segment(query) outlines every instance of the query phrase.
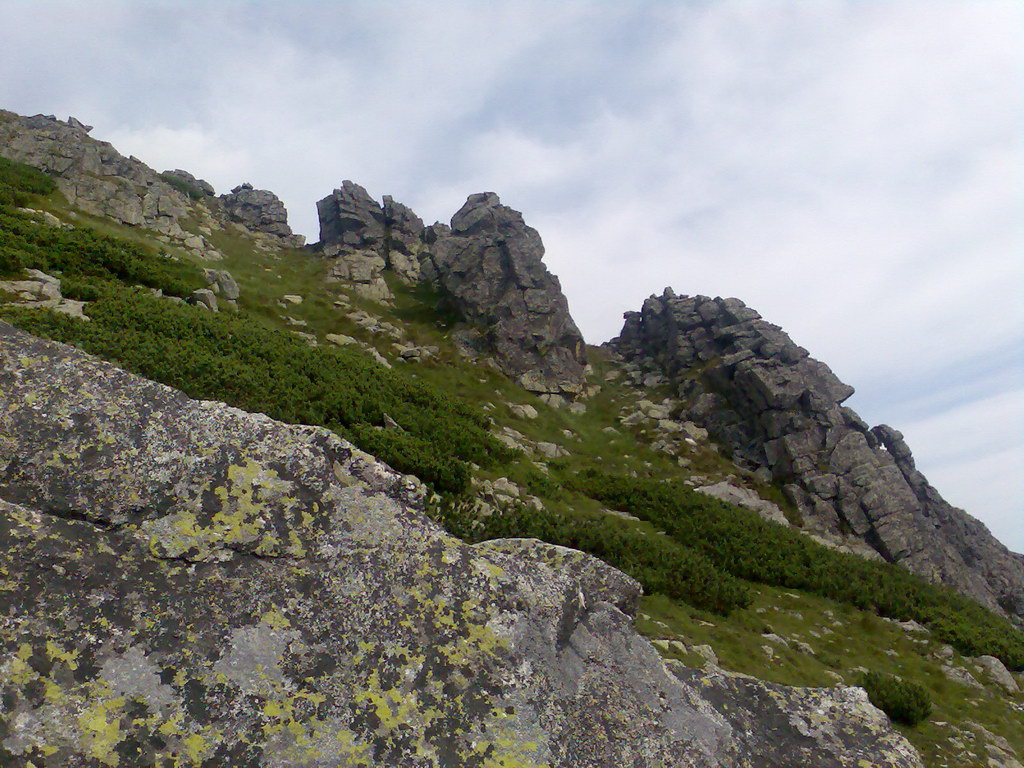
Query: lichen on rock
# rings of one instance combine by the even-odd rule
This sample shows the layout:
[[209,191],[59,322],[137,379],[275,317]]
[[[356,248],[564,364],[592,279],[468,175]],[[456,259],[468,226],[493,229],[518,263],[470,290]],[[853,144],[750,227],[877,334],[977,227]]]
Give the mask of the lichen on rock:
[[[701,682],[670,669],[630,625],[639,588],[634,581],[586,555],[534,542],[508,541],[469,546],[441,531],[420,512],[416,485],[324,429],[283,424],[216,403],[198,402],[63,345],[36,339],[0,322],[0,764],[47,766],[403,766],[414,767],[725,766],[756,764],[759,734],[799,731],[806,764],[919,768],[912,750],[864,702],[834,693],[829,716],[850,728],[808,729],[806,723],[734,723]],[[873,722],[870,739],[858,723]],[[774,686],[774,700],[790,694]]]

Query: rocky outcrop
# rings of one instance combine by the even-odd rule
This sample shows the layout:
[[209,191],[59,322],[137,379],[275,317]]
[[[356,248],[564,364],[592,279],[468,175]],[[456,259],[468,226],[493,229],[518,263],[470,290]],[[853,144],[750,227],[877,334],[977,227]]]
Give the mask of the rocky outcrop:
[[[200,258],[217,261],[223,257],[204,236],[223,226],[228,216],[257,238],[265,236],[272,247],[299,247],[305,238],[293,234],[287,224],[287,215],[279,199],[271,193],[243,185],[228,195],[213,198],[213,186],[185,171],[175,170],[159,174],[134,157],[124,157],[108,143],[89,137],[90,127],[71,117],[67,122],[43,115],[24,117],[0,109],[0,155],[36,167],[53,176],[61,192],[72,205],[90,214],[109,218],[121,224],[144,227],[158,232],[163,241],[178,244]],[[199,223],[200,233],[185,231],[180,222],[186,215]]]
[[567,302],[557,278],[549,273],[542,261],[544,250],[539,234],[525,223],[520,213],[501,204],[498,196],[492,193],[472,194],[452,219],[450,230],[433,228],[423,261],[430,263],[425,272],[433,278],[461,317],[482,330],[484,349],[494,356],[501,368],[530,391],[575,397],[582,391],[586,361],[583,337],[569,314]]
[[384,279],[383,272],[387,267],[388,243],[383,206],[378,203],[358,184],[345,180],[339,188],[316,204],[320,226],[320,245],[323,255],[330,263],[329,278],[347,283],[360,295],[378,301],[389,301],[393,296]]
[[471,195],[449,225],[435,224],[427,228],[411,209],[386,195],[380,205],[362,187],[347,180],[329,196],[318,202],[322,254],[331,262],[329,277],[349,284],[359,294],[385,303],[393,298],[383,275],[387,269],[405,283],[429,282],[438,288],[457,315],[475,328],[462,344],[472,354],[492,355],[504,372],[535,393],[574,397],[582,390],[586,360],[583,339],[572,319],[558,281],[542,264],[544,249],[538,232],[526,225],[520,213],[503,205],[493,192]]
[[[0,322],[0,696],[0,764],[54,767],[76,765],[390,766],[394,767],[573,766],[610,767],[759,765],[763,750],[790,745],[802,765],[920,768],[915,753],[856,689],[801,691],[669,667],[630,627],[640,590],[634,581],[587,555],[531,541],[509,540],[469,546],[441,532],[416,509],[423,490],[324,429],[283,424],[216,403],[198,402],[59,344],[37,340]],[[744,700],[758,702],[740,719],[730,709]]]
[[0,154],[10,159],[37,167],[53,176],[59,188],[71,204],[93,215],[108,217],[122,224],[147,227],[170,236],[184,236],[178,220],[186,214],[188,203],[186,195],[175,189],[150,168],[135,158],[125,158],[109,144],[89,138],[87,127],[72,118],[65,122],[49,116],[22,117],[9,112],[0,112]]
[[411,209],[385,195],[382,204],[378,203],[359,185],[347,180],[329,196],[318,202],[322,251],[325,257],[331,260],[331,278],[350,283],[359,294],[378,301],[388,301],[393,297],[383,277],[383,271],[388,270],[406,284],[415,284],[421,279],[419,255],[423,245],[424,226],[422,221]]
[[86,302],[64,297],[61,291],[61,279],[35,269],[26,269],[23,279],[4,281],[0,281],[0,303],[12,303],[26,308],[45,309],[64,314],[85,321],[91,320],[84,312]]
[[1024,558],[1005,549],[980,522],[947,503],[915,468],[908,446],[897,431],[883,425],[872,430],[843,402],[854,392],[823,363],[813,359],[787,335],[737,299],[676,296],[668,288],[662,296],[648,298],[640,312],[627,313],[622,333],[609,345],[627,359],[668,375],[677,383],[687,414],[730,448],[735,460],[780,483],[811,528],[831,534],[851,533],[865,541],[889,561],[898,562],[926,578],[955,587],[993,609],[1024,617]]
[[167,170],[160,174],[165,180],[172,179],[184,184],[184,188],[196,195],[200,195],[211,198],[215,196],[215,190],[213,186],[205,180],[196,177],[187,171],[181,169]]
[[287,212],[282,202],[272,191],[254,189],[253,184],[245,183],[236,187],[229,193],[220,196],[220,200],[229,219],[242,224],[252,232],[262,232],[278,238],[285,247],[300,247],[306,242],[303,235],[294,235],[288,223]]

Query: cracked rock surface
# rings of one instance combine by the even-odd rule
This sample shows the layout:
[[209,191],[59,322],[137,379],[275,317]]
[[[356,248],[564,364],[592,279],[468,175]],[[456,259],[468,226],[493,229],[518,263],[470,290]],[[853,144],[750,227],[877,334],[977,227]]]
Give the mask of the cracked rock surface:
[[793,716],[734,721],[729,684],[708,685],[684,670],[670,669],[630,625],[640,588],[631,579],[587,555],[530,541],[501,541],[469,546],[443,533],[417,510],[423,489],[324,429],[287,425],[217,403],[199,402],[60,344],[41,340],[0,324],[0,764],[73,768],[97,765],[551,767],[755,766],[766,741],[799,744],[801,765],[919,768],[915,752],[854,689],[794,690],[744,680],[745,696],[769,697]]

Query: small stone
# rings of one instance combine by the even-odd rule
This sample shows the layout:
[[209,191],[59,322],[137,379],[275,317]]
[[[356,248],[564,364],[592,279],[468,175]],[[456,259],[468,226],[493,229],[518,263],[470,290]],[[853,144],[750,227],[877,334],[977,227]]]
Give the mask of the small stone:
[[539,414],[535,407],[527,404],[510,404],[509,409],[513,416],[520,418],[531,419],[536,419]]
[[208,289],[198,289],[192,292],[190,299],[190,303],[204,307],[213,312],[218,312],[218,305],[216,296],[212,290]]
[[326,334],[325,338],[328,342],[339,346],[358,345],[359,343],[356,339],[350,336],[341,334]]

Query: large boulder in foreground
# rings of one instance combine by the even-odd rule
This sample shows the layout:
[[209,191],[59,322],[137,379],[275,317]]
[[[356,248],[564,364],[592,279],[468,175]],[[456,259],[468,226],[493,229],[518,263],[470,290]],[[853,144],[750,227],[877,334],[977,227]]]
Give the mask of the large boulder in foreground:
[[583,388],[586,359],[583,337],[572,318],[558,279],[543,266],[544,247],[537,231],[525,224],[521,213],[501,204],[496,193],[473,194],[451,220],[451,228],[436,234],[424,257],[427,269],[462,318],[483,330],[486,351],[492,353],[502,369],[532,392],[574,396]]
[[59,344],[39,340],[0,324],[0,764],[47,766],[429,766],[441,768],[575,766],[602,768],[761,764],[756,756],[789,738],[800,761],[775,765],[920,767],[916,754],[856,689],[829,689],[813,694],[750,682],[744,696],[772,700],[771,721],[730,722],[728,684],[668,666],[629,625],[639,589],[629,578],[586,555],[527,540],[469,546],[443,533],[417,510],[418,483],[398,475],[324,429],[286,425],[216,403],[198,402]]

